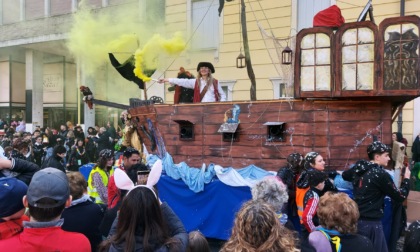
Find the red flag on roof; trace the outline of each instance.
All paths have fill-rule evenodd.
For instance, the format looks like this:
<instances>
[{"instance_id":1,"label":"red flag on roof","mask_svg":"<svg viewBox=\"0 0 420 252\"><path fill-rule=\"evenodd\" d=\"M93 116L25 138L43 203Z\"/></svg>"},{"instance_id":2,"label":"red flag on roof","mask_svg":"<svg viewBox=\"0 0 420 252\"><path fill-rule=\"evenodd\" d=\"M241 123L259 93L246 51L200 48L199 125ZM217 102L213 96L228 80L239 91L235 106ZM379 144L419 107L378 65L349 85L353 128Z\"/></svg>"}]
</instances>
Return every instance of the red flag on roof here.
<instances>
[{"instance_id":1,"label":"red flag on roof","mask_svg":"<svg viewBox=\"0 0 420 252\"><path fill-rule=\"evenodd\" d=\"M344 17L341 14L341 10L335 5L333 5L328 8L317 13L314 17L313 21L313 25L314 27L319 26L329 27L333 27L337 28L342 25L345 21Z\"/></svg>"}]
</instances>

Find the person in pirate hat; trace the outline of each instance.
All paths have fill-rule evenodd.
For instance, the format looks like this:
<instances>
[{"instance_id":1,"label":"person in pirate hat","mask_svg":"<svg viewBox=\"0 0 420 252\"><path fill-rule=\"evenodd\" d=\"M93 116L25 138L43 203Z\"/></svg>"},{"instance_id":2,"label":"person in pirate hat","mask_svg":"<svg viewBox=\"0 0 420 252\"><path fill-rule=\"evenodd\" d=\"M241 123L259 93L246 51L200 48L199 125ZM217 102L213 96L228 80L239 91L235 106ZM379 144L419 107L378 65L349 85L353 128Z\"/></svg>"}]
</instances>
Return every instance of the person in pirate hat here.
<instances>
[{"instance_id":1,"label":"person in pirate hat","mask_svg":"<svg viewBox=\"0 0 420 252\"><path fill-rule=\"evenodd\" d=\"M215 72L214 66L209 62L200 62L197 67L198 74L196 79L190 79L168 78L163 78L159 79L159 83L163 83L168 82L172 85L177 85L186 88L194 89L193 103L204 102L213 102L226 101L226 95L221 87L218 83L218 80L211 75Z\"/></svg>"}]
</instances>

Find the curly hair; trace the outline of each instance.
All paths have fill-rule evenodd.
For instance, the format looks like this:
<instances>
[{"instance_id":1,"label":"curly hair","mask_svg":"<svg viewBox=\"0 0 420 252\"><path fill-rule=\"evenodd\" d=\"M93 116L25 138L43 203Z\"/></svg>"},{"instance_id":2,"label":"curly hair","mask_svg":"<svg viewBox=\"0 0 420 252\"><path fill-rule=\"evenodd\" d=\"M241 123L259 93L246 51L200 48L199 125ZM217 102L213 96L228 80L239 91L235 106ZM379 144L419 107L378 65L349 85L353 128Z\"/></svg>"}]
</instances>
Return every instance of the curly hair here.
<instances>
[{"instance_id":1,"label":"curly hair","mask_svg":"<svg viewBox=\"0 0 420 252\"><path fill-rule=\"evenodd\" d=\"M357 222L359 218L359 212L358 207L355 201L350 198L347 194L343 193L338 193L328 192L320 198L317 213L320 223L324 228L336 230L342 234L353 234L357 233Z\"/></svg>"},{"instance_id":2,"label":"curly hair","mask_svg":"<svg viewBox=\"0 0 420 252\"><path fill-rule=\"evenodd\" d=\"M282 208L285 202L286 204L288 200L288 194L286 186L280 181L276 177L268 177L262 180L256 184L251 190L253 200L261 200L270 204L274 209L277 212L281 211Z\"/></svg>"},{"instance_id":3,"label":"curly hair","mask_svg":"<svg viewBox=\"0 0 420 252\"><path fill-rule=\"evenodd\" d=\"M260 200L256 201L252 200L245 203L238 212L235 219L231 237L229 239L224 245L221 250L223 252L253 252L266 251L270 252L287 251L294 251L295 242L291 232L281 225L272 207L268 204Z\"/></svg>"}]
</instances>

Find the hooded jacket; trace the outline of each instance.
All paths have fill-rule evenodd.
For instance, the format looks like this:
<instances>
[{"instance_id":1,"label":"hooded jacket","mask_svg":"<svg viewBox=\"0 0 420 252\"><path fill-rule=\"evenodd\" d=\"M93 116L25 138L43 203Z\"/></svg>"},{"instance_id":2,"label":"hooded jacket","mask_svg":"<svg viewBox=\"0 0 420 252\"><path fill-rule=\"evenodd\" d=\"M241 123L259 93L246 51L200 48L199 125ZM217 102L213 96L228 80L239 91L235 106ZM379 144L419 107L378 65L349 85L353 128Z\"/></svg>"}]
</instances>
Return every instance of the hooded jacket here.
<instances>
[{"instance_id":1,"label":"hooded jacket","mask_svg":"<svg viewBox=\"0 0 420 252\"><path fill-rule=\"evenodd\" d=\"M384 212L384 200L385 196L389 196L393 200L397 202L402 202L407 198L409 191L409 179L405 179L402 181L400 189L397 189L391 177L383 168L383 167L375 163L363 160L359 160L353 168L343 172L342 176L344 180L352 182L353 186L354 200L358 204L360 215L360 219L379 221L383 216Z\"/></svg>"},{"instance_id":2,"label":"hooded jacket","mask_svg":"<svg viewBox=\"0 0 420 252\"><path fill-rule=\"evenodd\" d=\"M305 189L309 188L309 174L310 172L316 170L312 168L309 168L309 169L302 171L302 172L297 182L297 187L301 189ZM323 195L325 192L330 191L338 191L334 184L333 184L329 178L325 180L325 184L324 189L323 189L321 194ZM327 175L330 177L330 174Z\"/></svg>"}]
</instances>

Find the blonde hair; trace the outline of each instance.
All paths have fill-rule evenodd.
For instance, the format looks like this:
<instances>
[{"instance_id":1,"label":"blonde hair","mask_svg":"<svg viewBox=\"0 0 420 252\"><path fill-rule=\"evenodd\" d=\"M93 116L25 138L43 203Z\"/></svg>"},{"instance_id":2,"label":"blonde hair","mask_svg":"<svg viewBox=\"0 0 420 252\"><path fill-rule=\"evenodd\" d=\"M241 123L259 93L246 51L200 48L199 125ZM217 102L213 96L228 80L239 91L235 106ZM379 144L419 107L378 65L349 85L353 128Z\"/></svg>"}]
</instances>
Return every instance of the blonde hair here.
<instances>
[{"instance_id":1,"label":"blonde hair","mask_svg":"<svg viewBox=\"0 0 420 252\"><path fill-rule=\"evenodd\" d=\"M274 252L283 251L287 252L295 250L294 245L295 241L290 231L280 224L276 214L270 205L260 200L256 201L252 200L245 203L238 212L235 219L231 237L229 239L224 245L221 250L223 252Z\"/></svg>"}]
</instances>

